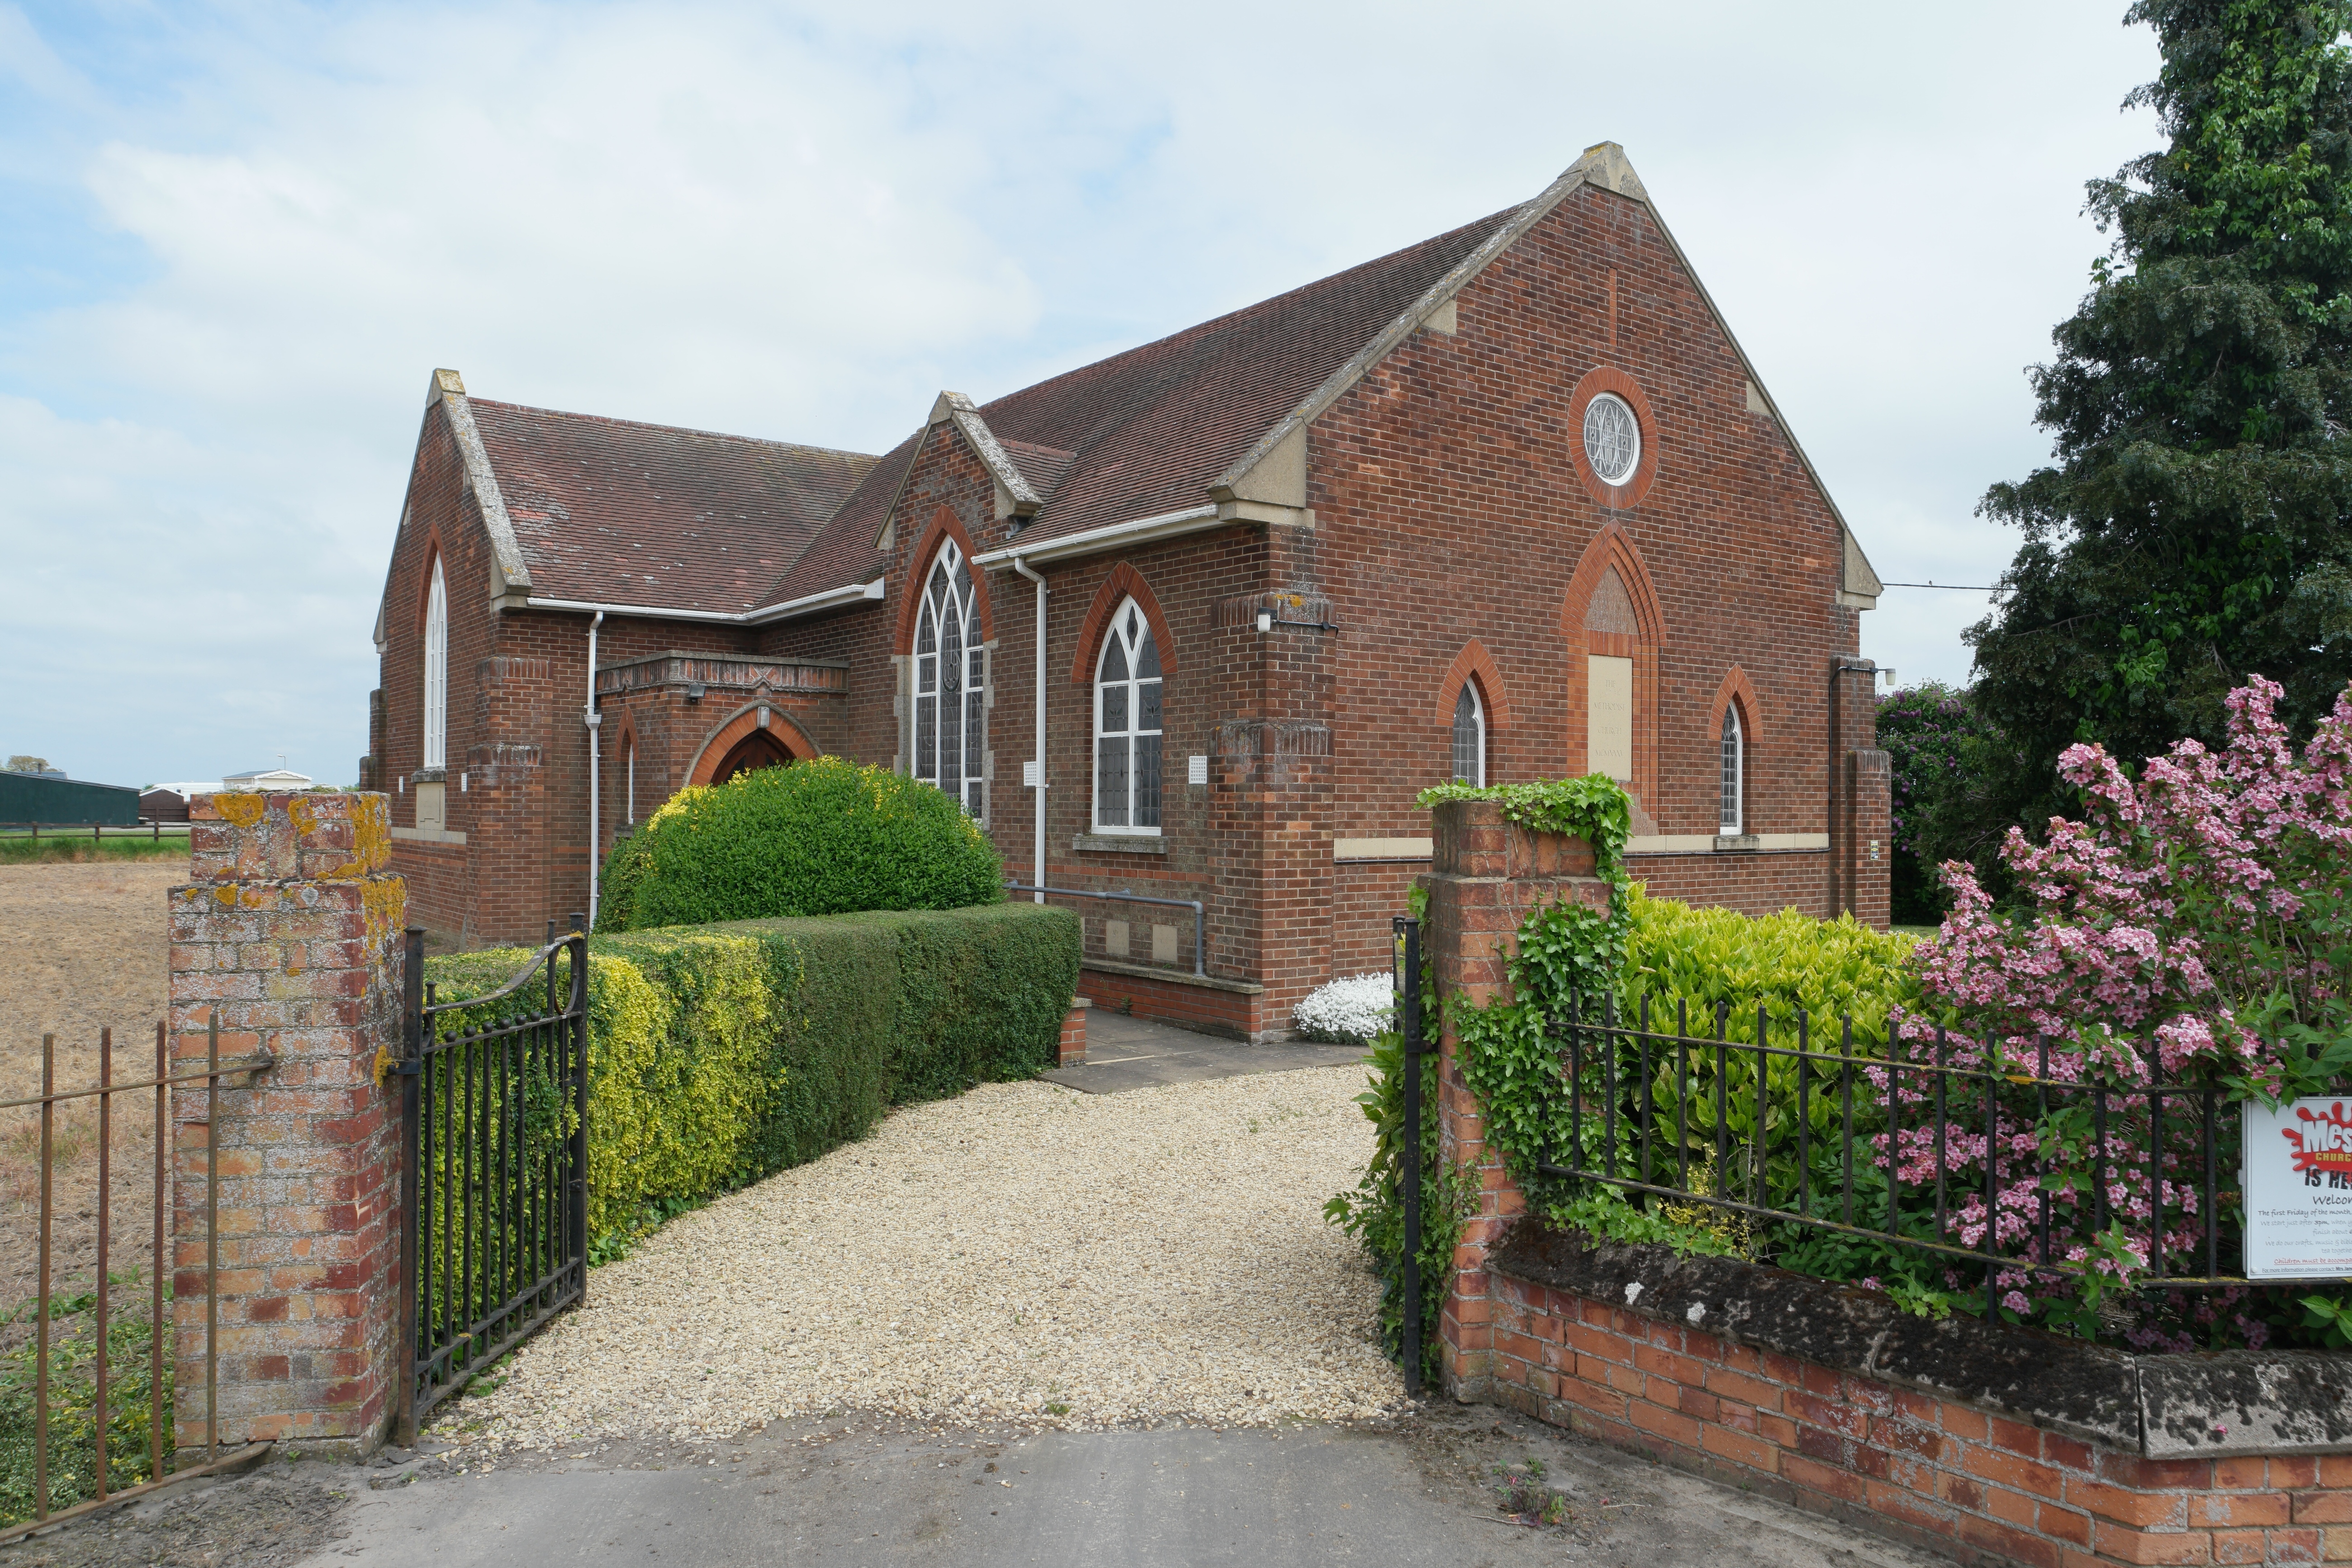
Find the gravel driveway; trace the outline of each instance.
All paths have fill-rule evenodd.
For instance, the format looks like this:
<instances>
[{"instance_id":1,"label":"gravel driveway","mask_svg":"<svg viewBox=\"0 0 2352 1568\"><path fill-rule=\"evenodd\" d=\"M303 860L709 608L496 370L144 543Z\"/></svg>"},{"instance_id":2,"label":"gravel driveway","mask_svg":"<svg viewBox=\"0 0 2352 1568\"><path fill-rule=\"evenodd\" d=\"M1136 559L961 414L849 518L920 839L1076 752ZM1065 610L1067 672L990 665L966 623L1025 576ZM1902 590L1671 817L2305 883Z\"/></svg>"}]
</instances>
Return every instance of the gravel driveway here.
<instances>
[{"instance_id":1,"label":"gravel driveway","mask_svg":"<svg viewBox=\"0 0 2352 1568\"><path fill-rule=\"evenodd\" d=\"M1372 1148L1372 1129L1354 1101L1365 1072L1354 1067L1269 1073L1100 1097L1038 1082L980 1087L957 1100L898 1110L871 1137L673 1222L631 1257L592 1274L588 1300L520 1352L502 1387L446 1405L436 1430L489 1446L544 1448L606 1436L718 1440L782 1417L851 1410L951 1423L999 1422L1081 1429L1173 1418L1216 1426L1366 1418L1402 1405L1402 1380L1373 1343L1375 1285L1355 1244L1323 1223L1322 1204L1356 1180Z\"/></svg>"}]
</instances>

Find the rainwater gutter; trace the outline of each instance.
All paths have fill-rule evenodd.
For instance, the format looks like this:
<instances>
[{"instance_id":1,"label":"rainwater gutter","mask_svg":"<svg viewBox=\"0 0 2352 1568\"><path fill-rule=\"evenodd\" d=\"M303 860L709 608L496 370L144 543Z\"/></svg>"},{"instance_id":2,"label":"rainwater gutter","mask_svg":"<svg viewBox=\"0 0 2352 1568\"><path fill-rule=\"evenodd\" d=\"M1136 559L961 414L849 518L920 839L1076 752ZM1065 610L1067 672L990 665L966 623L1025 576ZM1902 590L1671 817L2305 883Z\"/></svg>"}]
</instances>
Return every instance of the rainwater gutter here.
<instances>
[{"instance_id":1,"label":"rainwater gutter","mask_svg":"<svg viewBox=\"0 0 2352 1568\"><path fill-rule=\"evenodd\" d=\"M878 578L866 584L853 584L772 605L742 612L723 612L531 596L522 602L527 608L586 613L607 613L653 619L744 626L760 625L885 598L886 579Z\"/></svg>"}]
</instances>

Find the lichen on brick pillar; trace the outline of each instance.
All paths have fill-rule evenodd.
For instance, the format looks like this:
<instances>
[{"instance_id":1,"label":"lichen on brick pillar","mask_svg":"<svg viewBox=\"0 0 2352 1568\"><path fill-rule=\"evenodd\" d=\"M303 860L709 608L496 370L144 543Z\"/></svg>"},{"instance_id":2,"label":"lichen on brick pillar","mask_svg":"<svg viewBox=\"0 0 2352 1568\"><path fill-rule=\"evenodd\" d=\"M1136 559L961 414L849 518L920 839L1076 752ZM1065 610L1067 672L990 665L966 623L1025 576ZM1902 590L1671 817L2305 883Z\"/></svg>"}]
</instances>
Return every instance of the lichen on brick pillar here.
<instances>
[{"instance_id":1,"label":"lichen on brick pillar","mask_svg":"<svg viewBox=\"0 0 2352 1568\"><path fill-rule=\"evenodd\" d=\"M397 1093L377 1083L377 1056L398 1046L405 884L386 870L391 843L386 797L378 793L198 795L192 803L192 884L171 889L169 1020L174 1073L203 1069L215 1017L223 1058L270 1057L265 1070L224 1079L213 1115L218 1152L218 1439L225 1448L257 1440L293 1441L307 1450L365 1452L380 1441L394 1405L399 1244ZM207 1092L201 1082L177 1088L173 1100L175 1441L184 1452L205 1444Z\"/></svg>"},{"instance_id":2,"label":"lichen on brick pillar","mask_svg":"<svg viewBox=\"0 0 2352 1568\"><path fill-rule=\"evenodd\" d=\"M1610 885L1597 878L1591 845L1569 835L1533 832L1506 820L1500 803L1488 800L1445 801L1434 806L1433 871L1419 880L1428 896L1423 940L1441 1007L1439 1090L1440 1159L1443 1169L1467 1168L1478 1173L1478 1201L1457 1243L1440 1323L1444 1384L1460 1400L1483 1399L1491 1382L1492 1334L1487 1257L1513 1218L1525 1211L1525 1197L1485 1137L1483 1114L1461 1071L1453 1008L1510 999L1509 962L1517 951L1517 931L1528 914L1567 900L1605 910Z\"/></svg>"}]
</instances>

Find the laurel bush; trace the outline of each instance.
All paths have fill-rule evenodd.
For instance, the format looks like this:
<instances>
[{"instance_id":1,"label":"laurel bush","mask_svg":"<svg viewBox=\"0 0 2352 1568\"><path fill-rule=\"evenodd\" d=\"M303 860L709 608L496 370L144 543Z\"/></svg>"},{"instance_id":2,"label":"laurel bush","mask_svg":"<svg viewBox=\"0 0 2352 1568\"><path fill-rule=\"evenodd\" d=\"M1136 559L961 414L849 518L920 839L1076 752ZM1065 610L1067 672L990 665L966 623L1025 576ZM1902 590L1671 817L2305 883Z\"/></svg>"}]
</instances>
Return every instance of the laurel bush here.
<instances>
[{"instance_id":1,"label":"laurel bush","mask_svg":"<svg viewBox=\"0 0 2352 1568\"><path fill-rule=\"evenodd\" d=\"M608 856L596 924L600 931L871 910L943 910L1003 901L1003 863L984 833L950 795L883 767L825 757L747 773L719 785L689 787L673 797Z\"/></svg>"}]
</instances>

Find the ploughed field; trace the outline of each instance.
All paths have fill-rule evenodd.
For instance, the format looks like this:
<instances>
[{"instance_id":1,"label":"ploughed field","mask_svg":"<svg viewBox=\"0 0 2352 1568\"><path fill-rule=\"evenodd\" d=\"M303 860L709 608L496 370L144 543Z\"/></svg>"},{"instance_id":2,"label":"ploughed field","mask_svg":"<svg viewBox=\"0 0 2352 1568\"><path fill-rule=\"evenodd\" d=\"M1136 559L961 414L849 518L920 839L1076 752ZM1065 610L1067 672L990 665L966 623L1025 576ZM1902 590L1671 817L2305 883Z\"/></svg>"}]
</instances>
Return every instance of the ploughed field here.
<instances>
[{"instance_id":1,"label":"ploughed field","mask_svg":"<svg viewBox=\"0 0 2352 1568\"><path fill-rule=\"evenodd\" d=\"M1110 1095L1085 1095L1045 1082L981 1086L958 1099L898 1110L872 1136L673 1221L626 1258L592 1272L586 1306L561 1319L515 1355L499 1387L444 1405L437 1431L497 1447L550 1447L624 1436L720 1441L779 1417L856 1411L948 1424L1086 1427L1177 1420L1223 1426L1370 1417L1402 1405L1402 1379L1375 1344L1376 1285L1357 1246L1324 1223L1322 1204L1355 1182L1372 1150L1372 1129L1355 1102L1365 1071L1355 1067L1275 1072Z\"/></svg>"},{"instance_id":2,"label":"ploughed field","mask_svg":"<svg viewBox=\"0 0 2352 1568\"><path fill-rule=\"evenodd\" d=\"M100 1027L113 1028L117 1080L152 1078L154 1025L164 1015L168 941L167 889L188 880L185 859L0 866L0 1100L37 1094L41 1086L43 1033L56 1036L56 1083L76 1089L97 1082ZM59 1106L53 1128L55 1213L52 1234L52 1273L60 1289L86 1288L94 1277L98 1118L95 1100ZM33 1296L37 1283L39 1117L32 1109L0 1110L0 1313ZM152 1242L152 1095L149 1092L117 1096L112 1140L115 1192L110 1257L118 1278L138 1268L142 1287ZM26 1322L0 1329L0 1347L29 1331Z\"/></svg>"}]
</instances>

